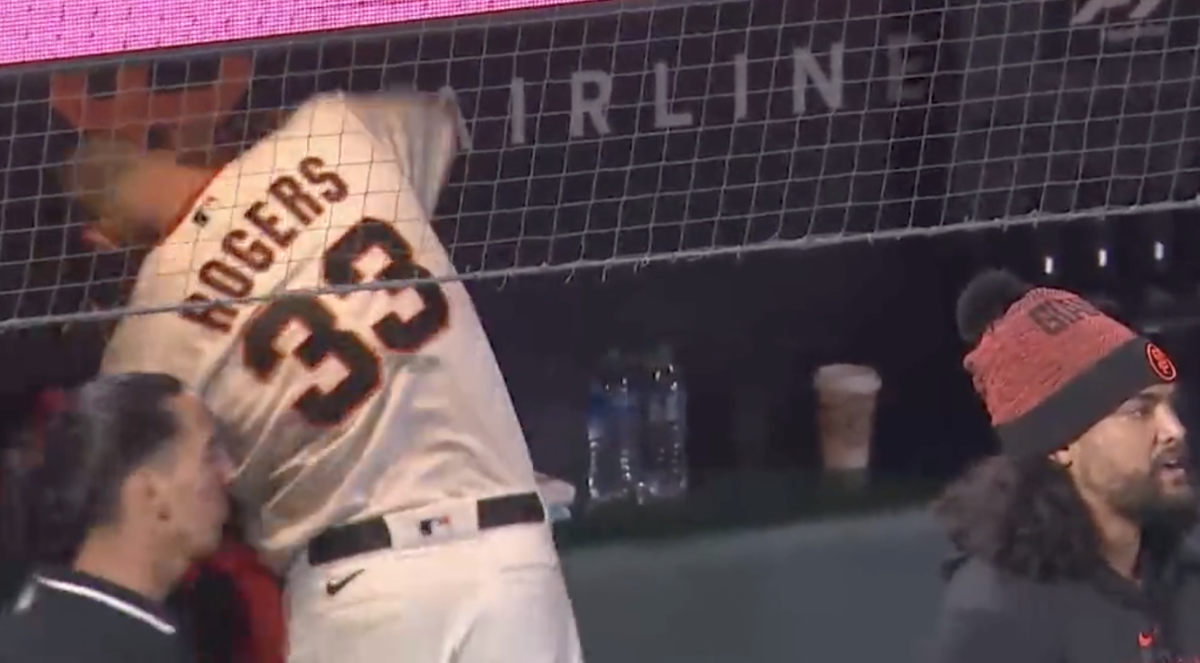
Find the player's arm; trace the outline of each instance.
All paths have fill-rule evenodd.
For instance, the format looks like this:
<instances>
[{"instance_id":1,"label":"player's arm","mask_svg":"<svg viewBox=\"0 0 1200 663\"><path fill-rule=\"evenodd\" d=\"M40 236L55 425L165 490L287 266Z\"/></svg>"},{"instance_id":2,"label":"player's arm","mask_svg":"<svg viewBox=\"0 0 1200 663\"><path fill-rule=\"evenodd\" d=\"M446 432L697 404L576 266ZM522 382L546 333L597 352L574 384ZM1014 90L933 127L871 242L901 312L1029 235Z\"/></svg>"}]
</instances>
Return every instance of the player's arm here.
<instances>
[{"instance_id":1,"label":"player's arm","mask_svg":"<svg viewBox=\"0 0 1200 663\"><path fill-rule=\"evenodd\" d=\"M83 134L78 147L59 170L59 176L65 190L72 193L93 219L84 230L84 239L105 249L129 246L147 246L155 243L169 232L211 180L215 170L178 164L175 153L163 150L142 151L134 144L112 136Z\"/></svg>"},{"instance_id":2,"label":"player's arm","mask_svg":"<svg viewBox=\"0 0 1200 663\"><path fill-rule=\"evenodd\" d=\"M434 94L411 91L391 91L371 94L348 94L344 96L347 111L358 119L373 139L390 149L404 177L410 182L427 219L432 219L439 194L447 179L458 150L458 109L453 103Z\"/></svg>"},{"instance_id":3,"label":"player's arm","mask_svg":"<svg viewBox=\"0 0 1200 663\"><path fill-rule=\"evenodd\" d=\"M167 235L217 174L214 169L179 164L175 153L163 150L144 152L128 141L109 136L84 135L79 147L58 172L65 190L72 193L94 220L84 231L84 238L103 248L152 245ZM384 93L323 95L310 100L295 114L281 132L291 139L300 129L317 136L344 131L357 121L370 137L398 167L398 176L408 182L426 218L430 218L457 152L457 108L437 95L415 92L388 92Z\"/></svg>"}]
</instances>

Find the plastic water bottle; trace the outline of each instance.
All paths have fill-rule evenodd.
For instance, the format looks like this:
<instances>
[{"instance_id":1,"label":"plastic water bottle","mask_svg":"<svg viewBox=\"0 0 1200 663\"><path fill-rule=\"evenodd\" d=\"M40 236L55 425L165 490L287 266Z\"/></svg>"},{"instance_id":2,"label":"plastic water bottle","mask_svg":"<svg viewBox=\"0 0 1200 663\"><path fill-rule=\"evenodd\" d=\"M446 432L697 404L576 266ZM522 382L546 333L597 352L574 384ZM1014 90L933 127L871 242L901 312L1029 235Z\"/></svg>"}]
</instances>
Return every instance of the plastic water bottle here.
<instances>
[{"instance_id":1,"label":"plastic water bottle","mask_svg":"<svg viewBox=\"0 0 1200 663\"><path fill-rule=\"evenodd\" d=\"M639 402L629 364L618 352L614 351L605 356L590 391L587 416L587 431L589 447L589 464L588 481L590 501L594 505L634 499L639 494L640 474L639 452L640 432Z\"/></svg>"},{"instance_id":2,"label":"plastic water bottle","mask_svg":"<svg viewBox=\"0 0 1200 663\"><path fill-rule=\"evenodd\" d=\"M688 482L688 462L686 444L687 431L686 420L687 396L685 387L670 346L661 346L649 356L645 364L647 379L645 390L645 416L642 434L643 490L640 496L646 499L676 499L686 494Z\"/></svg>"}]
</instances>

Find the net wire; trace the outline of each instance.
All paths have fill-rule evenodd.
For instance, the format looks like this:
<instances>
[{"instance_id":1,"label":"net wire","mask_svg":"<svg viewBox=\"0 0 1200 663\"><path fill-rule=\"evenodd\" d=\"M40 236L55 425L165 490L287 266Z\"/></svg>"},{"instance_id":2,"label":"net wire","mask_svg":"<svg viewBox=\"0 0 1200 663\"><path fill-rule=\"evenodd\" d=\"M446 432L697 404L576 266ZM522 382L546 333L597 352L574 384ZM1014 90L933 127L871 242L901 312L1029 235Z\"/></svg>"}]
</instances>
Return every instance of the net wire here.
<instances>
[{"instance_id":1,"label":"net wire","mask_svg":"<svg viewBox=\"0 0 1200 663\"><path fill-rule=\"evenodd\" d=\"M586 15L512 15L482 24L401 26L361 36L312 35L283 44L239 45L218 51L128 56L111 61L0 71L0 111L8 127L0 216L0 332L272 299L398 288L424 282L504 280L542 275L573 276L662 263L1095 219L1191 213L1200 205L1200 168L1195 155L1198 10L1174 0L809 0L755 1L640 8L621 2L609 13L590 6ZM61 171L84 132L106 132L134 141L141 150L172 150L181 162L218 166L231 162L314 94L335 89L369 94L398 86L439 94L458 108L460 154L431 221L458 271L449 277L301 290L192 305L132 306L126 301L143 252L97 249L85 236L97 221L64 186Z\"/></svg>"}]
</instances>

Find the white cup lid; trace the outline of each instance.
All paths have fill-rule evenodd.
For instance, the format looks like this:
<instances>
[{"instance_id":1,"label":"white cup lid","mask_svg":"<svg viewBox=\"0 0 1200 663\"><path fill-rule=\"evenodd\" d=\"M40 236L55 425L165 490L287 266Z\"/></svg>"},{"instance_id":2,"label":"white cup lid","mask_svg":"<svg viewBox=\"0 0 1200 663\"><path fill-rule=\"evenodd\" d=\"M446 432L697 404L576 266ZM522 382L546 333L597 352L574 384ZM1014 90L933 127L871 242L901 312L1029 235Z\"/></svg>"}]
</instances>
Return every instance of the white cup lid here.
<instances>
[{"instance_id":1,"label":"white cup lid","mask_svg":"<svg viewBox=\"0 0 1200 663\"><path fill-rule=\"evenodd\" d=\"M850 364L831 364L820 367L814 374L813 383L817 391L869 395L874 395L881 387L881 379L877 371L870 366Z\"/></svg>"}]
</instances>

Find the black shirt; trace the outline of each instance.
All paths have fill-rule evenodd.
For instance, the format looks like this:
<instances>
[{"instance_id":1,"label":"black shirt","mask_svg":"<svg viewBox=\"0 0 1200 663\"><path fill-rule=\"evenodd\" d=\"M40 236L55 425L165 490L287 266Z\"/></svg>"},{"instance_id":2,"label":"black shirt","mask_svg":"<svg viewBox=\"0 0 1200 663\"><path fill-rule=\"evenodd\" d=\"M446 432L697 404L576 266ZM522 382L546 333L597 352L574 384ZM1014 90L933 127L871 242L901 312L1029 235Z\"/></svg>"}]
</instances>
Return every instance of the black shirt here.
<instances>
[{"instance_id":1,"label":"black shirt","mask_svg":"<svg viewBox=\"0 0 1200 663\"><path fill-rule=\"evenodd\" d=\"M0 663L191 663L194 659L176 624L161 606L136 593L91 576L72 571L54 570L37 573L21 592L7 613L0 617Z\"/></svg>"},{"instance_id":2,"label":"black shirt","mask_svg":"<svg viewBox=\"0 0 1200 663\"><path fill-rule=\"evenodd\" d=\"M930 657L933 663L1172 663L1200 659L1200 564L1177 559L1154 586L1160 590L1150 591L1107 570L1086 581L1037 582L1002 571L982 560L972 559L953 573L947 589Z\"/></svg>"}]
</instances>

